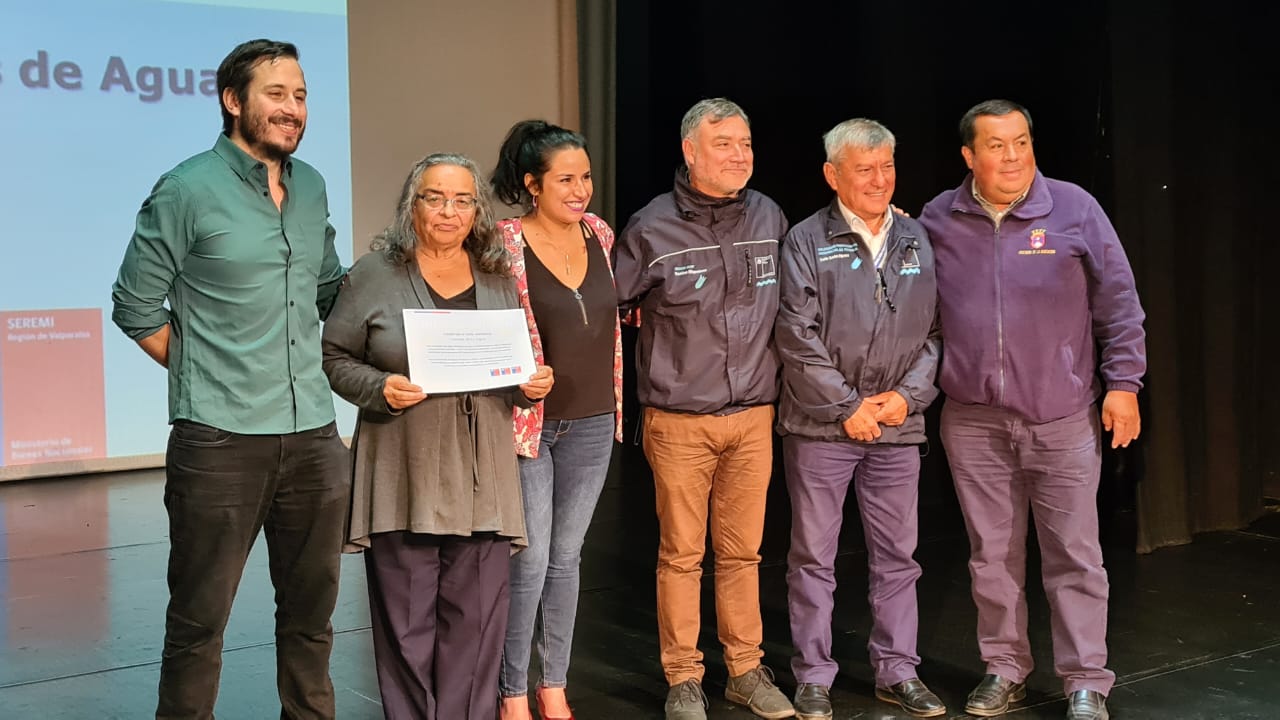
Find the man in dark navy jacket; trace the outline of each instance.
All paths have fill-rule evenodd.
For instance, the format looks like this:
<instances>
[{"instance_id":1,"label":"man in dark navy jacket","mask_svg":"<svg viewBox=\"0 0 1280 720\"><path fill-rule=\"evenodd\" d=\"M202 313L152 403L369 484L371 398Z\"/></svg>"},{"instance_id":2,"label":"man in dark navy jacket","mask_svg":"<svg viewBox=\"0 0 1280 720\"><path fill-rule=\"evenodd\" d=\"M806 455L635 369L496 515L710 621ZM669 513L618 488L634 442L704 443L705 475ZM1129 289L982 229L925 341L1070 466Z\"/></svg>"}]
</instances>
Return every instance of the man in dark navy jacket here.
<instances>
[{"instance_id":1,"label":"man in dark navy jacket","mask_svg":"<svg viewBox=\"0 0 1280 720\"><path fill-rule=\"evenodd\" d=\"M970 539L972 591L978 610L978 639L987 674L969 697L965 712L979 716L997 716L1025 695L1024 680L1032 669L1025 596L1026 535L1029 517L1034 517L1041 551L1043 583L1050 605L1055 671L1063 680L1070 720L1107 720L1105 700L1116 678L1105 666L1108 582L1099 541L1096 502L1101 462L1101 429L1112 431L1112 447L1127 446L1141 431L1137 397L1146 368L1143 315L1128 260L1112 226L1094 198L1078 186L1045 177L1036 170L1029 111L1013 102L994 100L975 105L961 120L962 155L972 172L957 189L946 191L927 204L920 218L934 242L945 353L940 384L947 397L941 429ZM1100 417L1094 403L1105 390Z\"/></svg>"},{"instance_id":2,"label":"man in dark navy jacket","mask_svg":"<svg viewBox=\"0 0 1280 720\"><path fill-rule=\"evenodd\" d=\"M715 559L716 620L729 676L725 697L765 718L789 718L795 713L761 661L763 654L758 572L767 490L772 470L772 433L779 367L771 336L778 305L778 245L788 226L779 206L763 194L744 188L753 170L752 136L744 111L727 99L701 100L686 113L680 129L685 166L677 170L673 190L654 199L632 217L617 242L614 268L619 304L625 309L639 308L642 318L636 356L639 400L643 407L644 450L654 475L660 542L657 575L657 607L661 660L670 688L665 708L667 720L704 720L706 700L700 685L705 670L697 647L700 627L701 566L709 523Z\"/></svg>"},{"instance_id":3,"label":"man in dark navy jacket","mask_svg":"<svg viewBox=\"0 0 1280 720\"><path fill-rule=\"evenodd\" d=\"M780 310L774 335L784 367L778 427L783 437L786 479L792 507L791 545L788 560L789 609L795 654L791 666L799 684L794 702L798 717L808 720L833 717L828 691L839 669L832 657L831 622L835 584L834 566L846 495L853 484L868 550L873 625L868 644L879 698L919 717L934 717L947 712L941 701L918 678L916 582L922 572L912 557L917 543L919 444L925 442L923 411L937 396L934 380L940 352L933 253L925 229L912 219L894 214L890 206L896 180L894 135L877 121L856 118L839 124L824 136L827 158L823 173L836 195L830 204L791 229L783 245Z\"/></svg>"}]
</instances>

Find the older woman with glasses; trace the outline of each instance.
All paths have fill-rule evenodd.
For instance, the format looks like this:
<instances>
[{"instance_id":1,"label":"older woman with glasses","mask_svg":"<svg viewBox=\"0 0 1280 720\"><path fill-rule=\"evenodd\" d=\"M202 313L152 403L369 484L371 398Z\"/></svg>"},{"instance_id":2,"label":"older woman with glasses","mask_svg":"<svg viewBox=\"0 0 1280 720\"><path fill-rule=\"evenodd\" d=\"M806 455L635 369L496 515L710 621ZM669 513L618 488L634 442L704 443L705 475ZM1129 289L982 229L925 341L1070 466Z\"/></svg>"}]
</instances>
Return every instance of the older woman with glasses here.
<instances>
[{"instance_id":1,"label":"older woman with glasses","mask_svg":"<svg viewBox=\"0 0 1280 720\"><path fill-rule=\"evenodd\" d=\"M373 251L354 264L323 332L324 367L334 391L360 408L353 440L353 489L347 536L350 548L365 553L376 665L385 718L392 720L493 720L497 713L496 690L507 622L509 557L513 546L526 544L520 484L512 437L512 411L545 397L553 385L551 369L542 365L526 384L497 391L427 394L409 380L403 309L419 308L463 311L520 308L507 252L495 225L490 194L473 161L459 155L433 154L416 163L404 184L395 220L371 245Z\"/></svg>"}]
</instances>

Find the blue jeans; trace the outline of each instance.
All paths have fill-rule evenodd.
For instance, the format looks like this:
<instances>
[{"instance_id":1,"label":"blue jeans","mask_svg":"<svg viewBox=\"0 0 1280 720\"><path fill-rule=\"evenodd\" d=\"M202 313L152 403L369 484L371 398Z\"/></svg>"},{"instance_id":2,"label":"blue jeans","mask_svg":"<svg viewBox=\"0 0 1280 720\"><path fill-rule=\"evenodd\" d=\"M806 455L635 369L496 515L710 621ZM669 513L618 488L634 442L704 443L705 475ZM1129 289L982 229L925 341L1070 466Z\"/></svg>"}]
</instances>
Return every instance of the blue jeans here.
<instances>
[{"instance_id":1,"label":"blue jeans","mask_svg":"<svg viewBox=\"0 0 1280 720\"><path fill-rule=\"evenodd\" d=\"M512 557L510 571L511 603L499 687L503 698L528 694L528 673L533 637L538 630L538 651L541 661L541 685L545 687L566 687L579 590L579 565L584 538L606 478L614 441L615 417L613 413L572 420L547 420L543 427L538 458L519 458L528 547Z\"/></svg>"}]
</instances>

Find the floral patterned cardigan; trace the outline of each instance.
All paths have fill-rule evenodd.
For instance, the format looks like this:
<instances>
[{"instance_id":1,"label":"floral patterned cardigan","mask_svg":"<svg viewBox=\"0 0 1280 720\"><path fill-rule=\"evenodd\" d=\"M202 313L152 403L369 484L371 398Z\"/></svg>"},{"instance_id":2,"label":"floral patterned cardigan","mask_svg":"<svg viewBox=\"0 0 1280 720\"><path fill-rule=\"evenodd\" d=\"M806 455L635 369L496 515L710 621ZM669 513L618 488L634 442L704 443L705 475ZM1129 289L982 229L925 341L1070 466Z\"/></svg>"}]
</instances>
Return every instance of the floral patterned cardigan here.
<instances>
[{"instance_id":1,"label":"floral patterned cardigan","mask_svg":"<svg viewBox=\"0 0 1280 720\"><path fill-rule=\"evenodd\" d=\"M512 261L512 270L516 283L520 302L526 316L535 363L546 364L541 339L530 304L524 252L524 242L520 218L512 218L498 222L498 226ZM531 408L515 408L513 412L515 445L518 455L531 458L537 457L543 423L543 403L537 403ZM615 401L615 441L622 442L622 356L620 322L615 321L614 337L615 343L613 376ZM604 220L593 214L585 213L583 220L601 244L607 264L611 263L611 253L614 242L614 232ZM612 268L609 264L609 270L612 278Z\"/></svg>"}]
</instances>

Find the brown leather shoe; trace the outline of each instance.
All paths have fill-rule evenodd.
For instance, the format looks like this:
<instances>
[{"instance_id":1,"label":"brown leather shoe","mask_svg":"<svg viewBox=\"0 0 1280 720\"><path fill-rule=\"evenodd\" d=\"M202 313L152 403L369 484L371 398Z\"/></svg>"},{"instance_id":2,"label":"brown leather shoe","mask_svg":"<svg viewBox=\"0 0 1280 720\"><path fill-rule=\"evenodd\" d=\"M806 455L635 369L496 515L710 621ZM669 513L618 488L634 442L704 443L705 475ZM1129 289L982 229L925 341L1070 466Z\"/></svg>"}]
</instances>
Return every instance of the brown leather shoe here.
<instances>
[{"instance_id":1,"label":"brown leather shoe","mask_svg":"<svg viewBox=\"0 0 1280 720\"><path fill-rule=\"evenodd\" d=\"M829 720L834 716L828 687L819 684L799 683L794 698L793 705L798 720Z\"/></svg>"},{"instance_id":2,"label":"brown leather shoe","mask_svg":"<svg viewBox=\"0 0 1280 720\"><path fill-rule=\"evenodd\" d=\"M1105 702L1106 698L1098 692L1087 690L1078 690L1067 696L1067 720L1109 720L1109 715Z\"/></svg>"},{"instance_id":3,"label":"brown leather shoe","mask_svg":"<svg viewBox=\"0 0 1280 720\"><path fill-rule=\"evenodd\" d=\"M1026 696L1025 683L1016 683L996 674L987 674L969 696L964 711L971 715L982 717L991 717L1005 714L1009 709L1010 703L1023 700Z\"/></svg>"},{"instance_id":4,"label":"brown leather shoe","mask_svg":"<svg viewBox=\"0 0 1280 720\"><path fill-rule=\"evenodd\" d=\"M876 697L883 701L901 706L905 712L916 717L927 718L946 714L946 707L936 695L926 687L923 682L915 677L892 686L876 688Z\"/></svg>"}]
</instances>

